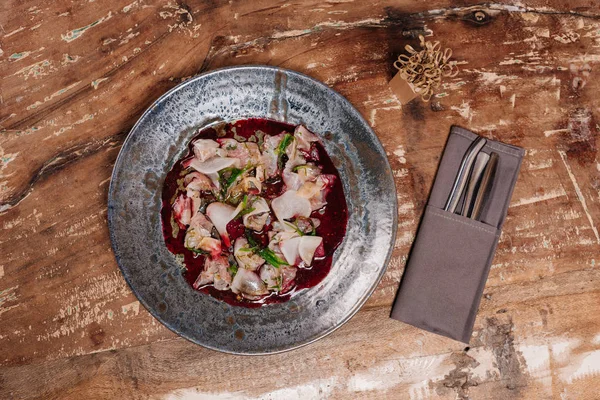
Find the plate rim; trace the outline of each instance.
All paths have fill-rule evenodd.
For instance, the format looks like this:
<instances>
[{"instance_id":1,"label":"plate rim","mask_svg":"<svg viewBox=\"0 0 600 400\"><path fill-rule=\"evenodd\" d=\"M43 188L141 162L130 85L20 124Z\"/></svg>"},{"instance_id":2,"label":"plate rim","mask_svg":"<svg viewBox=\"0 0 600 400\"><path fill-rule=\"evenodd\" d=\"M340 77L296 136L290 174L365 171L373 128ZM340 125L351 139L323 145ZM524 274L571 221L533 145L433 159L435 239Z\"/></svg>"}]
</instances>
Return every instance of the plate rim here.
<instances>
[{"instance_id":1,"label":"plate rim","mask_svg":"<svg viewBox=\"0 0 600 400\"><path fill-rule=\"evenodd\" d=\"M385 150L378 136L363 116L348 99L338 92L319 80L300 72L275 66L256 64L246 64L248 65L228 66L222 67L201 73L192 77L168 90L151 103L140 116L129 131L120 149L114 164L108 191L107 202L107 222L112 251L122 276L136 298L154 318L172 332L199 346L215 351L232 355L253 356L273 355L295 350L313 343L331 334L346 324L358 312L371 296L381 281L389 265L393 251L398 229L398 208L397 189L390 163ZM384 156L387 174L391 177L391 181L394 194L392 208L397 211L392 213L392 225L390 241L383 267L372 284L360 299L335 326L325 330L311 338L295 344L289 347L272 351L252 351L242 352L225 349L199 342L193 337L177 329L160 317L152 307L140 296L122 267L120 258L117 252L117 240L115 236L113 227L115 215L114 207L116 188L114 184L118 169L122 163L125 151L131 144L134 131L139 127L147 116L164 100L176 92L196 81L211 75L231 71L254 70L257 69L266 70L289 75L296 75L303 79L307 79L324 89L326 93L335 97L343 103L348 104L350 112L354 114L365 127L373 139L378 151Z\"/></svg>"}]
</instances>

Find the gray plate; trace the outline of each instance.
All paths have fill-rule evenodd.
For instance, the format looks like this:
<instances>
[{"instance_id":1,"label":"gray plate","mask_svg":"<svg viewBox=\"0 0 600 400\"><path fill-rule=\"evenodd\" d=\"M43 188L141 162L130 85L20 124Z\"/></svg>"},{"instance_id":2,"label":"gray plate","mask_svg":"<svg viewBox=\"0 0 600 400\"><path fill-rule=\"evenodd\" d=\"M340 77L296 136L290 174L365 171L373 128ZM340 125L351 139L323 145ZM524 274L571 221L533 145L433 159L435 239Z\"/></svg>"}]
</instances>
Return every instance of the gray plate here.
<instances>
[{"instance_id":1,"label":"gray plate","mask_svg":"<svg viewBox=\"0 0 600 400\"><path fill-rule=\"evenodd\" d=\"M170 329L193 342L212 349L236 354L260 354L282 352L310 343L334 331L354 315L376 287L384 272L394 243L397 225L397 204L394 180L382 146L368 124L346 99L321 83L300 73L267 66L245 66L217 70L195 77L174 88L160 98L145 112L127 137L114 167L108 198L108 220L113 250L124 277L142 304L160 321ZM192 289L183 278L174 257L166 248L162 235L160 214L162 185L166 174L186 150L186 146L197 128L219 121L229 121L248 117L264 117L296 124L303 123L311 130L325 137L323 142L341 175L349 211L349 219L346 237L336 252L331 272L320 284L295 296L288 303L268 305L254 309L232 306Z\"/></svg>"}]
</instances>

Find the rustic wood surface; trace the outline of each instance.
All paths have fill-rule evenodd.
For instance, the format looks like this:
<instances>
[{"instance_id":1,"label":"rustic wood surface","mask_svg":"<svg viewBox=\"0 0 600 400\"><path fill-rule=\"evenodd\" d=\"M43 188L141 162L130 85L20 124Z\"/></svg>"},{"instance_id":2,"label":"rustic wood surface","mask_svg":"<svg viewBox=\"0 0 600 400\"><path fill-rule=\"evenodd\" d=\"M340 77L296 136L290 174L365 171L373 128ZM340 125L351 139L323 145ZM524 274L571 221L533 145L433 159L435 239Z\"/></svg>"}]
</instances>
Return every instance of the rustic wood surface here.
<instances>
[{"instance_id":1,"label":"rustic wood surface","mask_svg":"<svg viewBox=\"0 0 600 400\"><path fill-rule=\"evenodd\" d=\"M600 159L598 155L600 120L600 7L595 0L534 0L482 5L472 1L315 1L124 0L90 1L4 0L0 16L0 398L83 399L308 399L312 398L509 399L600 399ZM268 64L298 70L325 82L348 98L371 124L385 147L396 176L399 204L399 232L391 264L375 293L354 319L330 336L300 350L268 357L237 357L206 350L174 335L155 320L139 303L122 278L110 248L106 219L107 191L113 164L126 134L146 107L165 91L198 72L238 64ZM387 318L448 131L453 123L528 149L482 301L470 347ZM416 45L419 33L452 48L462 70L457 77L446 81L431 103L416 101L402 107L388 89L393 62L406 44Z\"/></svg>"}]
</instances>

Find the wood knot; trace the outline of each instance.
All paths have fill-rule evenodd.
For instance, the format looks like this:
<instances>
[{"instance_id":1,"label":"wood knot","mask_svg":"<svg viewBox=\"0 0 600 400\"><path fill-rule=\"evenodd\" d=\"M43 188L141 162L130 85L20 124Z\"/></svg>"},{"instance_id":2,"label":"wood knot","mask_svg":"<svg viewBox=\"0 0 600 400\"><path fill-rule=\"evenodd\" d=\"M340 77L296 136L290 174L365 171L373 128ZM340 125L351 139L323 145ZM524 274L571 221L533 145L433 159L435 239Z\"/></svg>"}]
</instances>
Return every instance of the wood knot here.
<instances>
[{"instance_id":1,"label":"wood knot","mask_svg":"<svg viewBox=\"0 0 600 400\"><path fill-rule=\"evenodd\" d=\"M475 10L470 13L464 16L464 20L472 23L479 26L487 24L491 22L492 18L489 14L482 10Z\"/></svg>"}]
</instances>

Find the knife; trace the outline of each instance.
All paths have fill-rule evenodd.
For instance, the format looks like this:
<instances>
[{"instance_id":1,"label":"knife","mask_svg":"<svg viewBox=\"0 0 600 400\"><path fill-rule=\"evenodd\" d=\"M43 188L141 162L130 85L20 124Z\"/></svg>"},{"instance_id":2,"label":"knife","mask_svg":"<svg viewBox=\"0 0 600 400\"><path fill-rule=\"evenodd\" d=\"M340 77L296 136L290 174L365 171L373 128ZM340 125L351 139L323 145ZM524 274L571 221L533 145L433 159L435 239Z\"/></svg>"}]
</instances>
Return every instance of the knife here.
<instances>
[{"instance_id":1,"label":"knife","mask_svg":"<svg viewBox=\"0 0 600 400\"><path fill-rule=\"evenodd\" d=\"M480 220L481 213L483 209L484 203L488 200L491 190L496 171L499 158L498 153L492 152L484 172L473 206L473 209L471 213L470 218L477 220Z\"/></svg>"},{"instance_id":2,"label":"knife","mask_svg":"<svg viewBox=\"0 0 600 400\"><path fill-rule=\"evenodd\" d=\"M476 156L486 143L486 139L482 137L478 137L469 147L462 160L460 168L445 206L444 210L454 213L469 176L472 165L475 160Z\"/></svg>"},{"instance_id":3,"label":"knife","mask_svg":"<svg viewBox=\"0 0 600 400\"><path fill-rule=\"evenodd\" d=\"M490 157L489 155L481 151L477 156L473 166L473 170L470 177L461 213L464 217L469 217L476 191L481 181L482 175L484 171Z\"/></svg>"}]
</instances>

